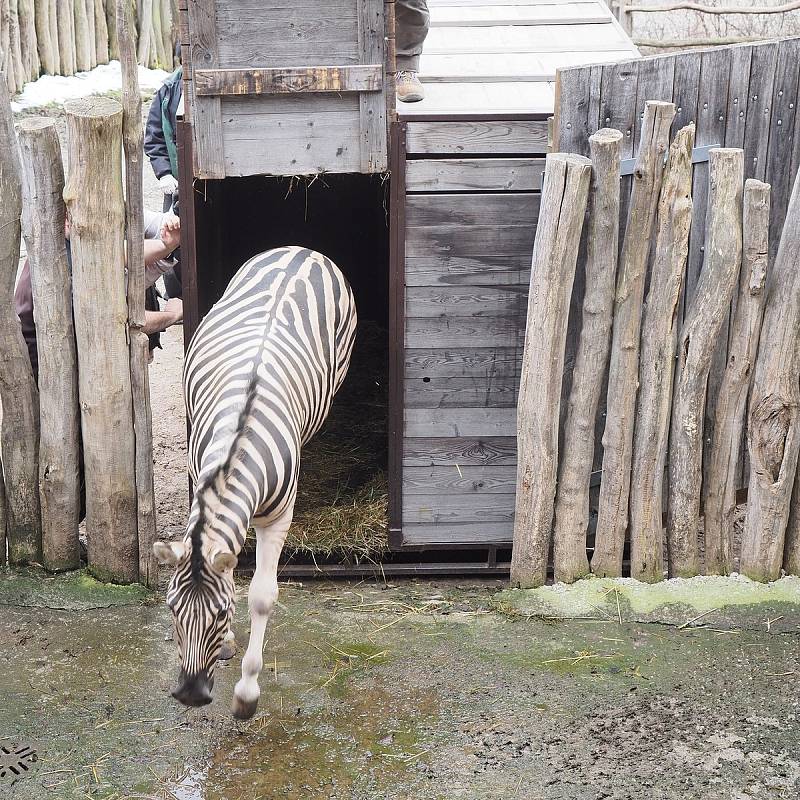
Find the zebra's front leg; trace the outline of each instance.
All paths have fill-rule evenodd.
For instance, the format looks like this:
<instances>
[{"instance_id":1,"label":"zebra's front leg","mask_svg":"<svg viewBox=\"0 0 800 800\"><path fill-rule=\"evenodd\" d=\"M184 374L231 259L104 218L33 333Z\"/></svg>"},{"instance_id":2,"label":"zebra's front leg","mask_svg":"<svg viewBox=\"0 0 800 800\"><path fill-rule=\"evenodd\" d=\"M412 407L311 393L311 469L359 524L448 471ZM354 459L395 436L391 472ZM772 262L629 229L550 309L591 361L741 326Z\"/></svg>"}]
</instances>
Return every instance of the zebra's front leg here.
<instances>
[{"instance_id":1,"label":"zebra's front leg","mask_svg":"<svg viewBox=\"0 0 800 800\"><path fill-rule=\"evenodd\" d=\"M264 527L254 526L257 538L256 569L249 588L248 601L251 624L249 643L242 662L242 677L235 686L232 706L234 718L250 719L256 710L260 693L258 678L263 666L262 656L264 636L278 596L277 572L279 559L292 518L293 509L289 508L282 517Z\"/></svg>"}]
</instances>

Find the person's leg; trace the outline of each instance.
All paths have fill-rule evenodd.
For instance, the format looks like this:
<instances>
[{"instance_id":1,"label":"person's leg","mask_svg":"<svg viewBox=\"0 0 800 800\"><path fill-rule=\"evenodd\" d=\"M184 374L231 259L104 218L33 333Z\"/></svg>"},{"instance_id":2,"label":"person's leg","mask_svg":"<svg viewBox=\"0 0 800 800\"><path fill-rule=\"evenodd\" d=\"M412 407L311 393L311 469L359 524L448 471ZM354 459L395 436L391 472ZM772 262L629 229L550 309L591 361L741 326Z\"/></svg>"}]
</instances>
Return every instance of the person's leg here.
<instances>
[{"instance_id":1,"label":"person's leg","mask_svg":"<svg viewBox=\"0 0 800 800\"><path fill-rule=\"evenodd\" d=\"M415 102L423 99L424 91L417 77L420 58L429 27L429 14L426 0L397 0L395 5L396 23L396 41L397 95L399 100L406 102Z\"/></svg>"}]
</instances>

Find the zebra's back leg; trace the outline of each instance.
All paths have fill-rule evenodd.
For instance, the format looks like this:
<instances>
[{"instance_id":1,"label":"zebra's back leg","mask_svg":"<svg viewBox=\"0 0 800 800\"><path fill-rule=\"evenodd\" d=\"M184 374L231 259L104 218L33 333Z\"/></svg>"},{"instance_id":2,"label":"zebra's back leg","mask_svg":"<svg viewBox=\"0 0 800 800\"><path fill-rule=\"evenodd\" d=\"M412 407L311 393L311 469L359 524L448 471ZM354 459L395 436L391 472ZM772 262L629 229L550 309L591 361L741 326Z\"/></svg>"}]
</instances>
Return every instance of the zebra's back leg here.
<instances>
[{"instance_id":1,"label":"zebra's back leg","mask_svg":"<svg viewBox=\"0 0 800 800\"><path fill-rule=\"evenodd\" d=\"M262 656L264 636L278 597L277 571L279 559L293 515L293 507L289 507L281 517L265 526L254 525L257 539L256 568L248 591L248 604L251 621L250 639L242 663L242 677L235 686L232 708L234 717L247 720L255 713L260 693L258 680L263 664Z\"/></svg>"}]
</instances>

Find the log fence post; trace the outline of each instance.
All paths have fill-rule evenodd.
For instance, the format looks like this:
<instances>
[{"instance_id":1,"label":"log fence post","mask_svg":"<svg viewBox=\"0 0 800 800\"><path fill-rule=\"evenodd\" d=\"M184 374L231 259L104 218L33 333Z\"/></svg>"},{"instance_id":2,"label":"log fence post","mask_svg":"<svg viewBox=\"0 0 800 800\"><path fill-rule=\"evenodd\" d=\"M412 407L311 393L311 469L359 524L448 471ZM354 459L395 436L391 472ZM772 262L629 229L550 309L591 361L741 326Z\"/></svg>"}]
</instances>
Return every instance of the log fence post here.
<instances>
[{"instance_id":1,"label":"log fence post","mask_svg":"<svg viewBox=\"0 0 800 800\"><path fill-rule=\"evenodd\" d=\"M690 125L680 130L671 145L659 202L656 244L649 289L643 318L639 375L639 397L636 412L632 464L632 482L630 496L631 557L631 577L654 583L663 579L663 536L662 515L664 471L668 447L674 361L677 335L677 311L687 258L693 206L692 197L692 150L694 142L694 126Z\"/></svg>"},{"instance_id":2,"label":"log fence post","mask_svg":"<svg viewBox=\"0 0 800 800\"><path fill-rule=\"evenodd\" d=\"M29 257L39 364L40 423L39 466L39 489L42 517L43 564L51 571L75 569L81 565L78 529L80 509L80 485L79 480L80 436L75 335L72 310L72 287L65 242L64 174L55 120L46 118L25 119L19 126L19 139L22 158L24 202L23 231Z\"/></svg>"},{"instance_id":3,"label":"log fence post","mask_svg":"<svg viewBox=\"0 0 800 800\"><path fill-rule=\"evenodd\" d=\"M549 549L553 521L558 459L558 422L569 304L588 195L592 163L582 156L557 153L547 155L541 207L534 247L525 339L517 417L518 445L518 463L516 505L511 573L511 584L527 588L542 585L546 580Z\"/></svg>"},{"instance_id":4,"label":"log fence post","mask_svg":"<svg viewBox=\"0 0 800 800\"><path fill-rule=\"evenodd\" d=\"M621 575L625 537L628 521L631 462L633 445L633 428L639 371L639 341L645 276L664 166L664 158L668 150L670 128L675 115L675 106L671 103L648 101L645 105L639 149L634 169L632 194L617 278L607 399L606 423L602 441L604 450L595 549L591 564L592 572L598 575L613 577Z\"/></svg>"},{"instance_id":5,"label":"log fence post","mask_svg":"<svg viewBox=\"0 0 800 800\"><path fill-rule=\"evenodd\" d=\"M555 581L572 582L589 573L586 540L589 518L589 487L594 449L594 424L609 352L618 249L620 189L620 161L622 132L611 129L603 129L589 137L593 173L591 183L586 241L586 286L582 310L582 321L565 426L557 490L553 539Z\"/></svg>"}]
</instances>

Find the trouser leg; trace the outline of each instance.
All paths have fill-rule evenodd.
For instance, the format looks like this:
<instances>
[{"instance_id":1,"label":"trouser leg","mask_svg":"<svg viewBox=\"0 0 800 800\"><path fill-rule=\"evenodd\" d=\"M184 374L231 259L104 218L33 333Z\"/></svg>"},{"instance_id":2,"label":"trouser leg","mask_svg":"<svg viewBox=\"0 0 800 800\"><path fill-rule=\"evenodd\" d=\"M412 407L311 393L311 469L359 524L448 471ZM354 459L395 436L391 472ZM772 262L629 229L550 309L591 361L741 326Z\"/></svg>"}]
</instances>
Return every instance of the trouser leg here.
<instances>
[{"instance_id":1,"label":"trouser leg","mask_svg":"<svg viewBox=\"0 0 800 800\"><path fill-rule=\"evenodd\" d=\"M418 71L420 56L429 27L429 14L426 0L397 0L395 5L396 23L396 63L398 71L405 70Z\"/></svg>"}]
</instances>

